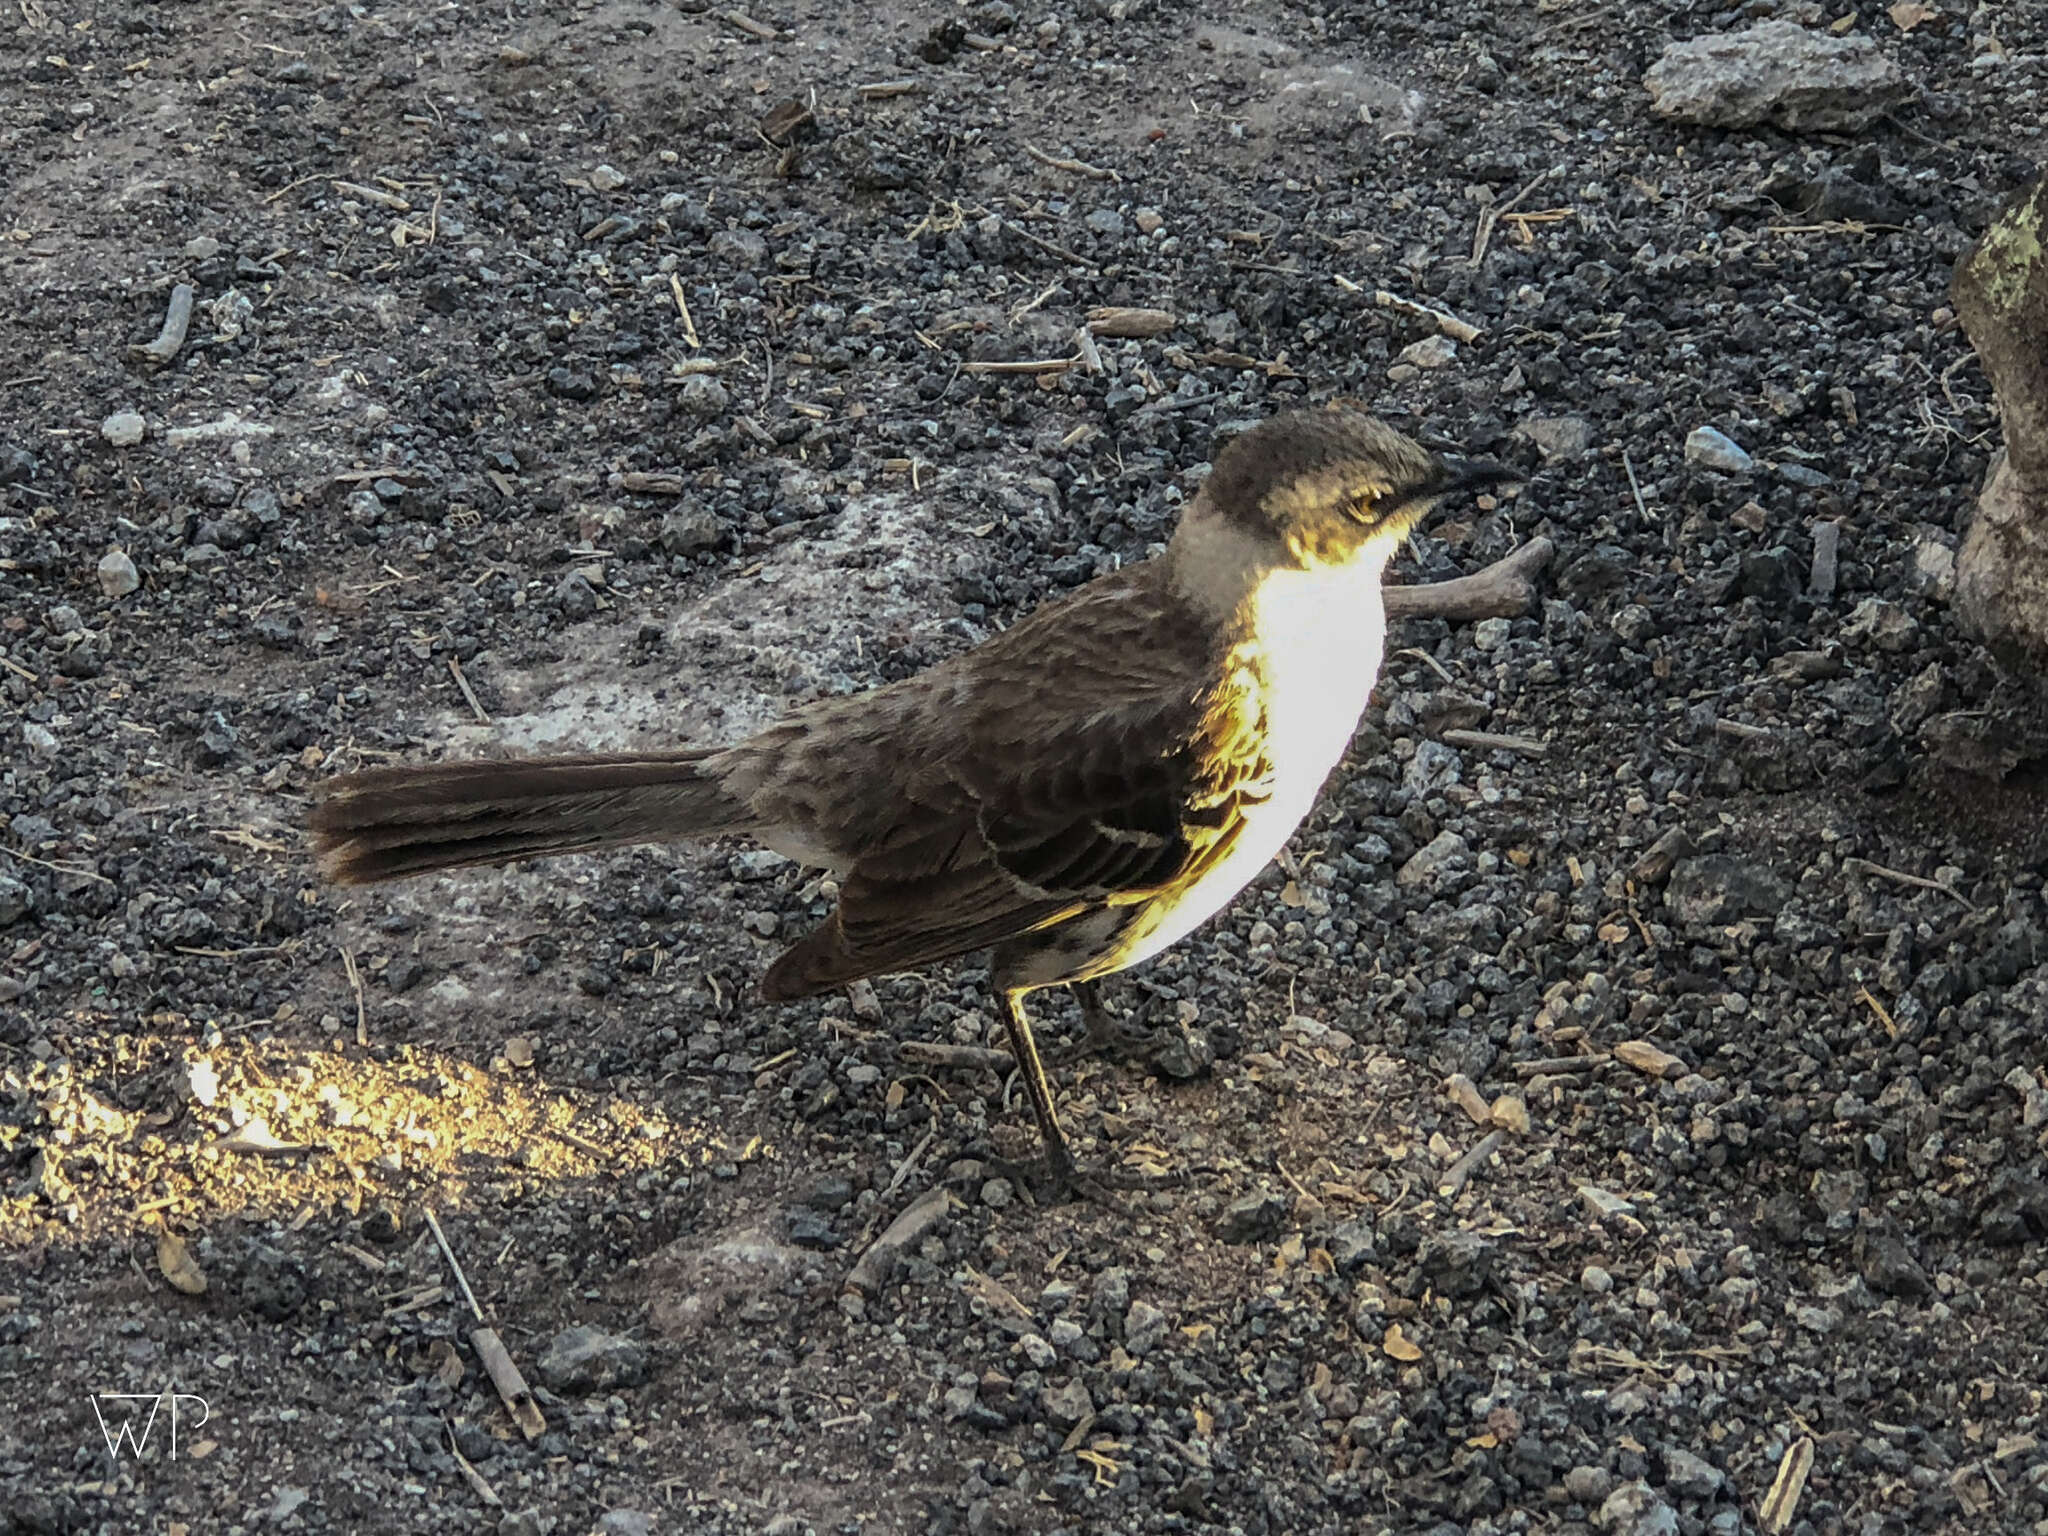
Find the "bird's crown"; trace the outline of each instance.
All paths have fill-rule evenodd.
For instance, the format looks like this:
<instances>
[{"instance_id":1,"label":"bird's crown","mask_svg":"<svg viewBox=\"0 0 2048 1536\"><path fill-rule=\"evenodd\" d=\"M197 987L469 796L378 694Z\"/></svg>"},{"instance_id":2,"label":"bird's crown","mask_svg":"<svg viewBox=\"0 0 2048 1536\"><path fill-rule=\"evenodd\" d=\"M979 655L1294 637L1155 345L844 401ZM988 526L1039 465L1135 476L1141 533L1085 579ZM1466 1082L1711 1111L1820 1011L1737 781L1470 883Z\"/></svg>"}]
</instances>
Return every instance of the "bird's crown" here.
<instances>
[{"instance_id":1,"label":"bird's crown","mask_svg":"<svg viewBox=\"0 0 2048 1536\"><path fill-rule=\"evenodd\" d=\"M1389 549L1415 525L1439 496L1467 486L1515 478L1501 466L1435 455L1379 419L1354 408L1339 406L1326 410L1293 412L1272 418L1233 438L1217 457L1203 493L1216 515L1261 540L1278 539L1297 563L1319 565L1346 562L1369 548Z\"/></svg>"}]
</instances>

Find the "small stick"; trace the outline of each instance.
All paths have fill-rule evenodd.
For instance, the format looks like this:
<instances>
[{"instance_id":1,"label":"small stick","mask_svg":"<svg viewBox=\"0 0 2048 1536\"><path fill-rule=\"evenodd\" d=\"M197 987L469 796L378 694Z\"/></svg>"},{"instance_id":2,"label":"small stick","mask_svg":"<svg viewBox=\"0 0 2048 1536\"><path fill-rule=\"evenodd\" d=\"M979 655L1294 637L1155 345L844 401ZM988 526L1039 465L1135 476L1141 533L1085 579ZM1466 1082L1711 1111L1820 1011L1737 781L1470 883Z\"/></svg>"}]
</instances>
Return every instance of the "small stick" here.
<instances>
[{"instance_id":1,"label":"small stick","mask_svg":"<svg viewBox=\"0 0 2048 1536\"><path fill-rule=\"evenodd\" d=\"M567 1128L548 1126L547 1131L566 1143L599 1158L607 1158L611 1155L602 1145Z\"/></svg>"},{"instance_id":2,"label":"small stick","mask_svg":"<svg viewBox=\"0 0 2048 1536\"><path fill-rule=\"evenodd\" d=\"M38 674L7 657L0 657L0 664L32 684L40 684L40 679Z\"/></svg>"},{"instance_id":3,"label":"small stick","mask_svg":"<svg viewBox=\"0 0 2048 1536\"><path fill-rule=\"evenodd\" d=\"M61 873L79 876L114 886L117 882L94 871L61 864L16 850L0 848L0 852L16 859Z\"/></svg>"},{"instance_id":4,"label":"small stick","mask_svg":"<svg viewBox=\"0 0 2048 1536\"><path fill-rule=\"evenodd\" d=\"M489 1507L501 1507L501 1500L491 1485L463 1455L457 1445L453 1425L444 1416L444 1428L447 1434L448 1448L462 1474L481 1500Z\"/></svg>"},{"instance_id":5,"label":"small stick","mask_svg":"<svg viewBox=\"0 0 2048 1536\"><path fill-rule=\"evenodd\" d=\"M998 215L999 221L1003 228L1067 262L1093 270L1099 270L1098 264L1083 257L1067 248L1045 239L1024 228L1013 221ZM981 209L965 210L971 217L978 218L989 216L991 210Z\"/></svg>"},{"instance_id":6,"label":"small stick","mask_svg":"<svg viewBox=\"0 0 2048 1536\"><path fill-rule=\"evenodd\" d=\"M902 1253L921 1238L928 1229L944 1215L953 1203L952 1196L942 1185L926 1192L904 1210L859 1258L848 1275L848 1286L869 1296L879 1291L893 1272Z\"/></svg>"},{"instance_id":7,"label":"small stick","mask_svg":"<svg viewBox=\"0 0 2048 1536\"><path fill-rule=\"evenodd\" d=\"M438 1303L447 1296L446 1287L436 1284L421 1289L409 1295L403 1300L385 1308L382 1316L386 1318L405 1315Z\"/></svg>"},{"instance_id":8,"label":"small stick","mask_svg":"<svg viewBox=\"0 0 2048 1536\"><path fill-rule=\"evenodd\" d=\"M1494 229L1499 219L1520 204L1525 198L1554 173L1557 167L1552 167L1540 172L1504 203L1491 204L1482 209L1475 234L1474 246L1470 264L1475 268L1482 264Z\"/></svg>"},{"instance_id":9,"label":"small stick","mask_svg":"<svg viewBox=\"0 0 2048 1536\"><path fill-rule=\"evenodd\" d=\"M1499 1150L1505 1139L1502 1131L1494 1130L1484 1137L1445 1171L1438 1184L1438 1194L1447 1197L1454 1197L1460 1193L1475 1171L1482 1166Z\"/></svg>"},{"instance_id":10,"label":"small stick","mask_svg":"<svg viewBox=\"0 0 2048 1536\"><path fill-rule=\"evenodd\" d=\"M1441 739L1447 744L1479 750L1503 750L1538 758L1547 757L1548 743L1531 738L1467 729L1453 729L1442 732Z\"/></svg>"},{"instance_id":11,"label":"small stick","mask_svg":"<svg viewBox=\"0 0 2048 1536\"><path fill-rule=\"evenodd\" d=\"M1842 861L1845 872L1861 872L1876 875L1903 884L1942 893L1957 901L1970 910L1977 910L1976 905L1965 897L1950 884L1890 868L1859 858L1849 858Z\"/></svg>"},{"instance_id":12,"label":"small stick","mask_svg":"<svg viewBox=\"0 0 2048 1536\"><path fill-rule=\"evenodd\" d=\"M159 336L148 344L132 346L129 350L132 357L159 366L168 364L182 347L186 339L194 307L195 291L191 284L180 283L173 288Z\"/></svg>"},{"instance_id":13,"label":"small stick","mask_svg":"<svg viewBox=\"0 0 2048 1536\"><path fill-rule=\"evenodd\" d=\"M1026 143L1023 147L1028 155L1037 162L1054 169L1095 179L1120 183L1122 178L1116 171L1092 165L1074 158L1059 158L1051 156Z\"/></svg>"},{"instance_id":14,"label":"small stick","mask_svg":"<svg viewBox=\"0 0 2048 1536\"><path fill-rule=\"evenodd\" d=\"M776 41L782 34L776 28L763 23L738 10L730 10L723 13L723 20L742 33L762 41Z\"/></svg>"},{"instance_id":15,"label":"small stick","mask_svg":"<svg viewBox=\"0 0 2048 1536\"><path fill-rule=\"evenodd\" d=\"M1096 336L1121 339L1150 339L1174 328L1179 322L1179 315L1172 311L1146 307L1098 306L1089 310L1086 317L1088 331Z\"/></svg>"},{"instance_id":16,"label":"small stick","mask_svg":"<svg viewBox=\"0 0 2048 1536\"><path fill-rule=\"evenodd\" d=\"M1322 1203L1296 1176L1285 1167L1284 1162L1276 1155L1274 1159L1274 1168L1304 1201L1308 1201L1315 1205Z\"/></svg>"},{"instance_id":17,"label":"small stick","mask_svg":"<svg viewBox=\"0 0 2048 1536\"><path fill-rule=\"evenodd\" d=\"M675 273L671 272L669 278L673 299L679 312L684 330L686 343L693 350L700 349L701 345L680 279Z\"/></svg>"},{"instance_id":18,"label":"small stick","mask_svg":"<svg viewBox=\"0 0 2048 1536\"><path fill-rule=\"evenodd\" d=\"M1774 734L1770 729L1735 721L1716 718L1714 722L1715 734L1742 741L1758 741L1770 739Z\"/></svg>"},{"instance_id":19,"label":"small stick","mask_svg":"<svg viewBox=\"0 0 2048 1536\"><path fill-rule=\"evenodd\" d=\"M1009 375L1063 372L1077 365L1082 360L1077 356L1017 361L967 362L963 370L972 374Z\"/></svg>"},{"instance_id":20,"label":"small stick","mask_svg":"<svg viewBox=\"0 0 2048 1536\"><path fill-rule=\"evenodd\" d=\"M351 950L343 948L341 952L345 970L354 994L356 1006L356 1033L358 1046L367 1047L367 1025L364 986L356 958Z\"/></svg>"},{"instance_id":21,"label":"small stick","mask_svg":"<svg viewBox=\"0 0 2048 1536\"><path fill-rule=\"evenodd\" d=\"M1518 1077L1529 1077L1559 1073L1573 1073L1607 1066L1613 1059L1606 1052L1587 1055L1545 1058L1514 1062L1511 1067Z\"/></svg>"},{"instance_id":22,"label":"small stick","mask_svg":"<svg viewBox=\"0 0 2048 1536\"><path fill-rule=\"evenodd\" d=\"M1055 280L1031 300L1011 312L1008 319L1012 325L1016 324L1025 316L1039 308L1063 288L1061 281Z\"/></svg>"},{"instance_id":23,"label":"small stick","mask_svg":"<svg viewBox=\"0 0 2048 1536\"><path fill-rule=\"evenodd\" d=\"M1419 648L1411 647L1392 653L1397 656L1417 659L1432 669L1447 686L1456 687L1457 679L1434 657Z\"/></svg>"},{"instance_id":24,"label":"small stick","mask_svg":"<svg viewBox=\"0 0 2048 1536\"><path fill-rule=\"evenodd\" d=\"M406 198L386 191L343 180L336 180L331 183L335 190L349 196L399 212L411 212L412 205Z\"/></svg>"},{"instance_id":25,"label":"small stick","mask_svg":"<svg viewBox=\"0 0 2048 1536\"><path fill-rule=\"evenodd\" d=\"M1625 447L1623 453L1623 462L1634 500L1639 516L1647 520L1648 516L1645 500L1629 453Z\"/></svg>"},{"instance_id":26,"label":"small stick","mask_svg":"<svg viewBox=\"0 0 2048 1536\"><path fill-rule=\"evenodd\" d=\"M372 1274L381 1277L388 1273L385 1260L363 1248L348 1242L338 1242L333 1246L355 1260Z\"/></svg>"},{"instance_id":27,"label":"small stick","mask_svg":"<svg viewBox=\"0 0 2048 1536\"><path fill-rule=\"evenodd\" d=\"M918 82L913 78L903 78L860 85L856 87L857 94L868 100L888 99L909 94L918 89Z\"/></svg>"},{"instance_id":28,"label":"small stick","mask_svg":"<svg viewBox=\"0 0 2048 1536\"><path fill-rule=\"evenodd\" d=\"M1375 304L1412 316L1432 320L1441 332L1460 342L1470 342L1482 335L1482 328L1465 321L1445 310L1425 303L1405 298L1385 289L1377 289L1373 294ZM1357 284L1349 284L1340 277L1336 280L1342 285L1356 290Z\"/></svg>"},{"instance_id":29,"label":"small stick","mask_svg":"<svg viewBox=\"0 0 2048 1536\"><path fill-rule=\"evenodd\" d=\"M265 197L263 201L267 204L275 202L298 188L322 179L328 179L316 173L295 180Z\"/></svg>"},{"instance_id":30,"label":"small stick","mask_svg":"<svg viewBox=\"0 0 2048 1536\"><path fill-rule=\"evenodd\" d=\"M1551 558L1555 546L1549 538L1539 536L1476 574L1437 583L1386 588L1383 595L1388 621L1420 617L1440 617L1456 623L1492 617L1512 617L1528 612L1535 604L1536 592L1532 578Z\"/></svg>"},{"instance_id":31,"label":"small stick","mask_svg":"<svg viewBox=\"0 0 2048 1536\"><path fill-rule=\"evenodd\" d=\"M1889 1039L1896 1040L1899 1032L1895 1019L1879 1000L1870 992L1867 986L1859 986L1857 992L1858 999L1868 1005L1884 1029Z\"/></svg>"},{"instance_id":32,"label":"small stick","mask_svg":"<svg viewBox=\"0 0 2048 1536\"><path fill-rule=\"evenodd\" d=\"M490 717L478 700L457 658L449 656L449 669L459 689L472 711L478 724L491 724Z\"/></svg>"},{"instance_id":33,"label":"small stick","mask_svg":"<svg viewBox=\"0 0 2048 1536\"><path fill-rule=\"evenodd\" d=\"M931 1145L937 1133L929 1130L892 1173L891 1179L883 1192L884 1199L896 1190L915 1168Z\"/></svg>"},{"instance_id":34,"label":"small stick","mask_svg":"<svg viewBox=\"0 0 2048 1536\"><path fill-rule=\"evenodd\" d=\"M618 476L617 487L622 491L634 494L666 496L683 496L688 488L680 474L640 471L627 471Z\"/></svg>"},{"instance_id":35,"label":"small stick","mask_svg":"<svg viewBox=\"0 0 2048 1536\"><path fill-rule=\"evenodd\" d=\"M1786 1449L1773 1482L1759 1509L1759 1519L1766 1536L1780 1536L1792 1523L1814 1461L1814 1441L1809 1437L1803 1436Z\"/></svg>"},{"instance_id":36,"label":"small stick","mask_svg":"<svg viewBox=\"0 0 2048 1536\"><path fill-rule=\"evenodd\" d=\"M437 1219L431 1209L423 1207L423 1215L437 1243L449 1264L464 1298L478 1323L486 1322L486 1318L463 1269L453 1252Z\"/></svg>"},{"instance_id":37,"label":"small stick","mask_svg":"<svg viewBox=\"0 0 2048 1536\"><path fill-rule=\"evenodd\" d=\"M922 1065L970 1070L988 1070L1006 1075L1013 1067L1014 1061L1008 1052L989 1048L920 1041L904 1041L898 1045L898 1054L905 1061Z\"/></svg>"},{"instance_id":38,"label":"small stick","mask_svg":"<svg viewBox=\"0 0 2048 1536\"><path fill-rule=\"evenodd\" d=\"M431 1209L423 1207L423 1214L458 1283L464 1297L479 1325L468 1336L508 1411L528 1440L535 1440L546 1431L546 1421L518 1369L494 1329L484 1325L485 1317L465 1274Z\"/></svg>"}]
</instances>

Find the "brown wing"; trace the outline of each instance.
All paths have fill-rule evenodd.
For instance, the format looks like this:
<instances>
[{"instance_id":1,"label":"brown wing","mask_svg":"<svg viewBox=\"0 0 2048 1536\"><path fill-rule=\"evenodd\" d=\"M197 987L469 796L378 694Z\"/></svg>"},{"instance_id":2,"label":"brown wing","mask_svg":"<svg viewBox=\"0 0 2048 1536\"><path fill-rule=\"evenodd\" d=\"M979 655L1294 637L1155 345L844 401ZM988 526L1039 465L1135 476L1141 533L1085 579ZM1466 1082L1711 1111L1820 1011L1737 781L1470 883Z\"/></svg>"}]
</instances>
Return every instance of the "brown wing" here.
<instances>
[{"instance_id":1,"label":"brown wing","mask_svg":"<svg viewBox=\"0 0 2048 1536\"><path fill-rule=\"evenodd\" d=\"M1109 673L1062 669L1064 709L1013 710L983 721L940 781L923 778L924 815L905 819L856 859L831 920L777 961L762 982L770 999L809 995L866 975L919 968L1108 906L1137 902L1192 879L1228 850L1241 828L1243 806L1263 796L1268 773L1256 689L1190 688L1130 697L1132 662ZM1124 694L1114 707L1085 708L1087 699Z\"/></svg>"}]
</instances>

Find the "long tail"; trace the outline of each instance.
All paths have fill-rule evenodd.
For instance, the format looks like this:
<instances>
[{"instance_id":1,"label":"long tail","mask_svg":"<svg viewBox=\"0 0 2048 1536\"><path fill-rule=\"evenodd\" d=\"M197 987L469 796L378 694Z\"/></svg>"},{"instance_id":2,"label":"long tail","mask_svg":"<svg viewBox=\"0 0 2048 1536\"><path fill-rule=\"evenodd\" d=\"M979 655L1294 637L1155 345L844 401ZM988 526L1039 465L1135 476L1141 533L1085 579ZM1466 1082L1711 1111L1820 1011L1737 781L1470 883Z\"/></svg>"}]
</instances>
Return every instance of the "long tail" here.
<instances>
[{"instance_id":1,"label":"long tail","mask_svg":"<svg viewBox=\"0 0 2048 1536\"><path fill-rule=\"evenodd\" d=\"M327 785L310 819L316 856L326 877L339 884L362 884L452 868L748 830L754 819L745 805L728 795L704 766L716 751L686 751L660 754L583 755L475 761L380 769L337 778Z\"/></svg>"}]
</instances>

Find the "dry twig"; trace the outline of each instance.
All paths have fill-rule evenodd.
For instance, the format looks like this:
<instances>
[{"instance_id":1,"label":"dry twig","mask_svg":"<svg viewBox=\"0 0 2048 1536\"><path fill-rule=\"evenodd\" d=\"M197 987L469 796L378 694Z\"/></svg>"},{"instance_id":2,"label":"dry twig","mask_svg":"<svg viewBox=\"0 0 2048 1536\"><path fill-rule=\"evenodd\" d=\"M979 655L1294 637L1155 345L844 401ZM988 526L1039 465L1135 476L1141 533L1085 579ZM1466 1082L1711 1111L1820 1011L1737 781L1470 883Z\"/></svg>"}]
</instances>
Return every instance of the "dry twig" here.
<instances>
[{"instance_id":1,"label":"dry twig","mask_svg":"<svg viewBox=\"0 0 2048 1536\"><path fill-rule=\"evenodd\" d=\"M1380 289L1374 291L1373 297L1376 304L1414 317L1427 319L1434 323L1440 332L1462 343L1472 341L1482 334L1482 329L1438 307L1399 296L1388 290ZM1358 287L1339 278L1339 284L1354 288Z\"/></svg>"},{"instance_id":2,"label":"dry twig","mask_svg":"<svg viewBox=\"0 0 2048 1536\"><path fill-rule=\"evenodd\" d=\"M354 952L344 947L341 952L346 974L353 992L356 1006L356 1033L358 1046L367 1047L367 1015L364 985Z\"/></svg>"},{"instance_id":3,"label":"dry twig","mask_svg":"<svg viewBox=\"0 0 2048 1536\"><path fill-rule=\"evenodd\" d=\"M1495 617L1513 617L1529 612L1537 602L1533 576L1550 560L1555 548L1550 538L1538 536L1499 561L1474 574L1439 583L1390 587L1383 593L1388 621L1421 617L1439 617L1456 623Z\"/></svg>"},{"instance_id":4,"label":"dry twig","mask_svg":"<svg viewBox=\"0 0 2048 1536\"><path fill-rule=\"evenodd\" d=\"M530 1442L546 1432L546 1422L530 1390L495 1330L486 1325L485 1315L465 1274L431 1209L423 1207L423 1215L455 1277L464 1298L479 1326L470 1331L470 1340L513 1420Z\"/></svg>"},{"instance_id":5,"label":"dry twig","mask_svg":"<svg viewBox=\"0 0 2048 1536\"><path fill-rule=\"evenodd\" d=\"M683 326L686 344L693 350L700 349L701 345L687 301L681 279L671 271L669 278L672 296Z\"/></svg>"},{"instance_id":6,"label":"dry twig","mask_svg":"<svg viewBox=\"0 0 2048 1536\"><path fill-rule=\"evenodd\" d=\"M1122 182L1120 175L1112 169L1098 167L1074 158L1064 158L1051 156L1027 143L1022 147L1032 159L1050 168L1095 179L1116 183Z\"/></svg>"},{"instance_id":7,"label":"dry twig","mask_svg":"<svg viewBox=\"0 0 2048 1536\"><path fill-rule=\"evenodd\" d=\"M1767 1536L1779 1536L1793 1523L1814 1459L1814 1441L1809 1437L1803 1436L1786 1449L1770 1489L1759 1508L1760 1523Z\"/></svg>"},{"instance_id":8,"label":"dry twig","mask_svg":"<svg viewBox=\"0 0 2048 1536\"><path fill-rule=\"evenodd\" d=\"M873 1295L886 1283L901 1255L925 1233L950 1207L953 1196L942 1186L928 1191L904 1210L860 1257L848 1275L848 1286L864 1294Z\"/></svg>"},{"instance_id":9,"label":"dry twig","mask_svg":"<svg viewBox=\"0 0 2048 1536\"><path fill-rule=\"evenodd\" d=\"M1452 1199L1460 1193L1473 1174L1489 1160L1501 1147L1505 1138L1503 1131L1495 1130L1490 1132L1447 1169L1438 1182L1438 1195Z\"/></svg>"},{"instance_id":10,"label":"dry twig","mask_svg":"<svg viewBox=\"0 0 2048 1536\"><path fill-rule=\"evenodd\" d=\"M1887 867L1859 858L1848 858L1843 861L1844 872L1872 874L1897 883L1938 892L1948 896L1962 904L1968 910L1977 911L1976 905L1963 895L1951 884Z\"/></svg>"},{"instance_id":11,"label":"dry twig","mask_svg":"<svg viewBox=\"0 0 2048 1536\"><path fill-rule=\"evenodd\" d=\"M1503 750L1538 758L1548 756L1548 743L1531 738L1467 729L1450 729L1442 733L1441 740L1450 745L1478 750Z\"/></svg>"},{"instance_id":12,"label":"dry twig","mask_svg":"<svg viewBox=\"0 0 2048 1536\"><path fill-rule=\"evenodd\" d=\"M132 357L155 366L167 365L184 345L190 325L196 294L191 284L179 283L173 288L159 336L148 344L132 346L129 350Z\"/></svg>"},{"instance_id":13,"label":"dry twig","mask_svg":"<svg viewBox=\"0 0 2048 1536\"><path fill-rule=\"evenodd\" d=\"M903 1041L898 1048L899 1056L905 1061L923 1065L971 1070L987 1070L1006 1075L1015 1065L1009 1052L990 1048L921 1041Z\"/></svg>"},{"instance_id":14,"label":"dry twig","mask_svg":"<svg viewBox=\"0 0 2048 1536\"><path fill-rule=\"evenodd\" d=\"M468 704L477 723L487 725L491 723L490 717L476 696L457 658L449 656L449 669L462 695Z\"/></svg>"},{"instance_id":15,"label":"dry twig","mask_svg":"<svg viewBox=\"0 0 2048 1536\"><path fill-rule=\"evenodd\" d=\"M1511 212L1540 185L1554 174L1558 168L1552 167L1540 172L1504 203L1488 204L1481 212L1475 232L1474 246L1470 264L1476 268L1482 264L1494 230L1501 217Z\"/></svg>"}]
</instances>

